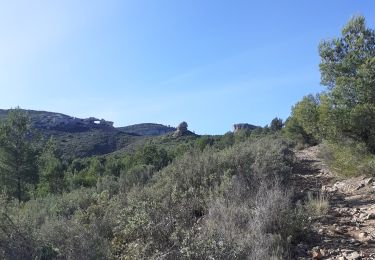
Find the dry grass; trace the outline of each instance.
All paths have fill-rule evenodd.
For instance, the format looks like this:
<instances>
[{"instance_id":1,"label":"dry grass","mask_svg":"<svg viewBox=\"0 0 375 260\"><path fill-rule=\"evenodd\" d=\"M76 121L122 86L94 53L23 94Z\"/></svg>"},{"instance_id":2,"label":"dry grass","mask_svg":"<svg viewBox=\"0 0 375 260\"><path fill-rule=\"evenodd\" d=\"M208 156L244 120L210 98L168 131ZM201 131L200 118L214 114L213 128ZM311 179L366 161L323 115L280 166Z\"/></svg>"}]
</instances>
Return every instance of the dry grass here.
<instances>
[{"instance_id":1,"label":"dry grass","mask_svg":"<svg viewBox=\"0 0 375 260\"><path fill-rule=\"evenodd\" d=\"M320 192L319 194L315 196L311 193L308 193L308 196L306 204L306 208L310 214L311 215L317 217L323 216L327 214L328 212L329 206L329 202L327 198L323 195Z\"/></svg>"}]
</instances>

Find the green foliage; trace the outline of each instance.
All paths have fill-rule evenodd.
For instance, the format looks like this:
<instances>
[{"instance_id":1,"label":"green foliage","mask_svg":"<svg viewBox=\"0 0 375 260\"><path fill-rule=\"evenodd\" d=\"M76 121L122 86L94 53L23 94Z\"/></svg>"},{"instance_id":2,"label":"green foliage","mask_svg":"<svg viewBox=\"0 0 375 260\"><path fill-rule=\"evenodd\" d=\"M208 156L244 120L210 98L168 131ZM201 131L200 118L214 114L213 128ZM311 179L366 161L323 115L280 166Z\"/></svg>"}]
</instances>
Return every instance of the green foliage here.
<instances>
[{"instance_id":1,"label":"green foliage","mask_svg":"<svg viewBox=\"0 0 375 260\"><path fill-rule=\"evenodd\" d=\"M374 86L375 82L374 78L375 72L375 31L366 27L365 18L361 16L357 16L350 20L347 25L343 28L341 37L326 41L322 41L319 47L319 51L321 59L320 67L322 84L328 87L329 102L331 102L332 112L334 116L330 117L331 123L336 131L335 136L343 136L350 137L365 143L373 151L375 150L374 133L373 129L374 125L375 90Z\"/></svg>"},{"instance_id":2,"label":"green foliage","mask_svg":"<svg viewBox=\"0 0 375 260\"><path fill-rule=\"evenodd\" d=\"M30 188L37 183L38 179L36 162L37 150L34 143L35 133L33 133L28 116L24 111L18 108L9 111L7 120L1 125L0 132L0 185L7 194L16 198L20 202L27 199L29 195Z\"/></svg>"},{"instance_id":3,"label":"green foliage","mask_svg":"<svg viewBox=\"0 0 375 260\"><path fill-rule=\"evenodd\" d=\"M298 214L293 210L291 210L289 195L276 183L259 187L256 192L248 192L245 185L238 180L233 179L225 193L211 202L209 206L208 213L202 223L198 234L193 238L185 242L184 254L190 259L284 259L289 257L288 252L288 236L290 241L297 238L301 226L297 225Z\"/></svg>"},{"instance_id":4,"label":"green foliage","mask_svg":"<svg viewBox=\"0 0 375 260\"><path fill-rule=\"evenodd\" d=\"M223 149L231 146L234 145L235 141L235 137L233 133L231 132L227 132L227 133L220 137L218 141L217 140L217 145L216 145L219 149Z\"/></svg>"},{"instance_id":5,"label":"green foliage","mask_svg":"<svg viewBox=\"0 0 375 260\"><path fill-rule=\"evenodd\" d=\"M366 27L365 17L359 16L351 19L343 29L341 37L322 41L319 46L321 79L321 83L328 88L326 93L322 94L317 98L310 96L305 97L293 107L291 116L286 123L285 133L299 142L310 144L315 144L323 139L339 142L349 138L366 144L371 152L375 152L375 134L374 130L375 122L375 31Z\"/></svg>"},{"instance_id":6,"label":"green foliage","mask_svg":"<svg viewBox=\"0 0 375 260\"><path fill-rule=\"evenodd\" d=\"M51 193L61 193L64 189L64 169L63 164L61 159L61 155L57 149L56 144L54 140L50 139L45 146L41 154L38 159L39 172L39 176L38 191L39 195L45 196Z\"/></svg>"},{"instance_id":7,"label":"green foliage","mask_svg":"<svg viewBox=\"0 0 375 260\"><path fill-rule=\"evenodd\" d=\"M89 159L77 160L73 161L64 176L66 182L70 190L72 190L81 187L91 187L95 186L98 178L103 175L104 169L102 164L99 158L94 157Z\"/></svg>"},{"instance_id":8,"label":"green foliage","mask_svg":"<svg viewBox=\"0 0 375 260\"><path fill-rule=\"evenodd\" d=\"M141 191L137 189L128 194L126 203L128 207L122 211L114 237L113 243L116 256L127 259L138 258L156 258L166 254L173 258L198 258L203 256L207 258L219 255L221 259L226 257L224 253L222 255L214 250L205 253L206 246L199 244L208 242L203 237L203 228L196 229L201 218L209 212L211 203L219 196L232 193L228 190L232 179L242 179L239 183L243 185L241 189L242 203L250 203L259 189L260 183L275 180L286 181L291 170L292 156L284 142L263 139L257 141L242 143L219 152L207 149L202 152L193 151L189 152L155 175L151 184ZM247 251L241 255L255 256L255 251L247 244ZM276 195L281 199L288 201L287 196ZM234 250L241 251L236 244L232 244ZM290 207L286 206L284 210L289 211ZM276 219L282 216L274 214ZM278 245L286 246L281 241ZM251 211L246 214L257 214ZM250 243L251 239L242 242ZM218 230L224 226L217 226ZM258 198L263 197L262 193ZM237 232L236 228L233 233Z\"/></svg>"},{"instance_id":9,"label":"green foliage","mask_svg":"<svg viewBox=\"0 0 375 260\"><path fill-rule=\"evenodd\" d=\"M206 147L210 147L211 146L215 143L215 139L213 137L209 136L202 136L196 140L195 143L197 144L195 144L198 148L199 150L203 151Z\"/></svg>"},{"instance_id":10,"label":"green foliage","mask_svg":"<svg viewBox=\"0 0 375 260\"><path fill-rule=\"evenodd\" d=\"M274 132L280 131L282 128L284 124L283 123L282 119L280 118L275 117L271 122L270 125L270 130Z\"/></svg>"},{"instance_id":11,"label":"green foliage","mask_svg":"<svg viewBox=\"0 0 375 260\"><path fill-rule=\"evenodd\" d=\"M172 152L168 153L164 148L160 148L155 145L146 145L141 147L140 147L133 153L126 154L122 157L119 156L95 157L80 159L76 159L71 162L65 174L65 181L71 190L81 187L94 187L103 176L113 176L122 180L126 179L125 183L131 186L137 184L137 185L146 182L136 178L142 178L135 176L147 168L145 174L149 177L143 176L147 181L153 173L163 168L171 162L175 155Z\"/></svg>"},{"instance_id":12,"label":"green foliage","mask_svg":"<svg viewBox=\"0 0 375 260\"><path fill-rule=\"evenodd\" d=\"M286 131L290 136L299 138L303 140L303 142L310 144L315 144L319 138L319 133L318 122L319 118L318 107L318 101L314 96L310 95L306 96L292 108L291 119L287 121L286 126Z\"/></svg>"},{"instance_id":13,"label":"green foliage","mask_svg":"<svg viewBox=\"0 0 375 260\"><path fill-rule=\"evenodd\" d=\"M358 103L367 103L369 98L373 97L371 90L367 88L362 89L363 85L354 84L358 80L365 79L362 75L364 70L371 69L375 52L375 35L374 30L366 27L365 17L358 16L351 19L343 29L341 37L323 41L320 43L319 52L321 59L320 67L321 75L321 83L333 91L333 95L338 105L352 106Z\"/></svg>"},{"instance_id":14,"label":"green foliage","mask_svg":"<svg viewBox=\"0 0 375 260\"><path fill-rule=\"evenodd\" d=\"M319 135L321 139L325 139L336 140L340 139L340 134L338 130L337 129L338 125L337 124L333 124L334 120L341 117L337 115L337 111L334 111L331 99L330 98L327 94L320 94L319 97L318 113L319 117L318 123L319 131Z\"/></svg>"},{"instance_id":15,"label":"green foliage","mask_svg":"<svg viewBox=\"0 0 375 260\"><path fill-rule=\"evenodd\" d=\"M121 162L121 167L115 163L115 159L94 158L73 161L69 167L67 180L75 177L69 174L81 175L88 172L95 173L96 187L74 189L69 192L58 193L33 199L18 206L12 201L4 200L7 216L13 225L6 222L8 233L0 236L0 257L7 259L13 258L8 248L17 249L22 259L49 259L53 258L70 259L108 259L112 258L129 259L156 258L181 259L222 258L242 259L246 257L254 259L267 259L271 257L288 257L288 247L292 237L299 232L296 228L297 219L288 194L284 191L284 184L287 184L293 163L293 155L289 149L289 144L282 140L270 136L261 138L248 139L224 149L207 146L203 151L199 149L189 150L164 167L160 166L161 158L166 158L159 148L141 148L128 158L118 158ZM41 158L50 158L55 150L47 146ZM8 240L9 233L17 239L16 231L26 239ZM116 173L119 166L120 174L109 174L113 168ZM111 166L106 169L107 161ZM162 167L158 172L155 167ZM130 158L136 162L131 164Z\"/></svg>"},{"instance_id":16,"label":"green foliage","mask_svg":"<svg viewBox=\"0 0 375 260\"><path fill-rule=\"evenodd\" d=\"M330 142L326 141L320 145L320 155L330 167L333 172L340 176L347 177L351 177L360 175L362 174L375 176L375 155L371 154L367 149L366 144L348 139L344 142L337 143L335 142Z\"/></svg>"},{"instance_id":17,"label":"green foliage","mask_svg":"<svg viewBox=\"0 0 375 260\"><path fill-rule=\"evenodd\" d=\"M127 171L121 174L121 175L119 179L119 185L120 185L119 189L124 192L128 191L129 190L134 186L142 186L146 184L152 177L156 170L154 166L150 165L138 165L133 167Z\"/></svg>"},{"instance_id":18,"label":"green foliage","mask_svg":"<svg viewBox=\"0 0 375 260\"><path fill-rule=\"evenodd\" d=\"M135 163L136 164L152 165L153 166L158 170L159 170L167 165L168 165L171 160L166 150L162 148L158 149L155 145L145 145L137 151L134 157Z\"/></svg>"}]
</instances>

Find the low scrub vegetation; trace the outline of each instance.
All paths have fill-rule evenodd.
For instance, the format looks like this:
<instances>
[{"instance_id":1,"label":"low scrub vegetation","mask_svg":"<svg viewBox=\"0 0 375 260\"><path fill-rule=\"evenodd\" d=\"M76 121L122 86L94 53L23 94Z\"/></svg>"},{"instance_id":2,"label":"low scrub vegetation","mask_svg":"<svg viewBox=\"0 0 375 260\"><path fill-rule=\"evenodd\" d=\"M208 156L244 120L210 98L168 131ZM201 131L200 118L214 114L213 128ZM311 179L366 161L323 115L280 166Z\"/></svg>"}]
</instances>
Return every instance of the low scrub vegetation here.
<instances>
[{"instance_id":1,"label":"low scrub vegetation","mask_svg":"<svg viewBox=\"0 0 375 260\"><path fill-rule=\"evenodd\" d=\"M36 198L20 204L6 196L2 196L2 215L0 243L0 253L2 258L11 259L107 259L111 258L128 259L156 258L173 259L277 259L288 258L290 244L297 236L302 227L300 218L292 204L290 194L286 189L294 158L286 141L269 137L246 141L222 150L208 148L202 151L193 148L156 172L152 166L141 166L130 169L120 176L108 175L98 178L96 187L80 188L68 192Z\"/></svg>"},{"instance_id":2,"label":"low scrub vegetation","mask_svg":"<svg viewBox=\"0 0 375 260\"><path fill-rule=\"evenodd\" d=\"M324 160L335 174L342 177L352 177L362 175L366 175L375 176L375 155L369 152L365 144L350 140L345 140L347 141L338 143L325 141L319 147L319 154Z\"/></svg>"}]
</instances>

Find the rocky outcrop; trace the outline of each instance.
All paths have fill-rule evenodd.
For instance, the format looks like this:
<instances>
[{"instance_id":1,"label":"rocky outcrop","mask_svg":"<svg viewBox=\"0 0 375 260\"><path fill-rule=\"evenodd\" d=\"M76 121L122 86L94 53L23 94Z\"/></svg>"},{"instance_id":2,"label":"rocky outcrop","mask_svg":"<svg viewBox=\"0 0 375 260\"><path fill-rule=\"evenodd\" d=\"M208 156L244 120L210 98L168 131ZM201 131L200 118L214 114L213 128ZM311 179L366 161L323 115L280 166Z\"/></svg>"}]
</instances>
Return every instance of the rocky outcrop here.
<instances>
[{"instance_id":1,"label":"rocky outcrop","mask_svg":"<svg viewBox=\"0 0 375 260\"><path fill-rule=\"evenodd\" d=\"M93 129L113 128L113 122L104 120L105 119L99 119L92 117L84 119L66 116L64 115L41 115L36 122L34 121L35 128L39 128L51 130L55 130L69 132L76 132L85 131Z\"/></svg>"},{"instance_id":2,"label":"rocky outcrop","mask_svg":"<svg viewBox=\"0 0 375 260\"><path fill-rule=\"evenodd\" d=\"M181 133L182 134L186 133L188 130L188 124L184 121L180 123L177 127L177 132Z\"/></svg>"},{"instance_id":3,"label":"rocky outcrop","mask_svg":"<svg viewBox=\"0 0 375 260\"><path fill-rule=\"evenodd\" d=\"M195 135L194 133L188 130L188 124L184 121L182 122L178 125L176 130L173 134L174 137L178 137L190 135Z\"/></svg>"},{"instance_id":4,"label":"rocky outcrop","mask_svg":"<svg viewBox=\"0 0 375 260\"><path fill-rule=\"evenodd\" d=\"M234 130L234 134L235 133L241 130L246 130L250 131L255 129L259 127L246 123L240 123L238 124L234 124L233 126Z\"/></svg>"}]
</instances>

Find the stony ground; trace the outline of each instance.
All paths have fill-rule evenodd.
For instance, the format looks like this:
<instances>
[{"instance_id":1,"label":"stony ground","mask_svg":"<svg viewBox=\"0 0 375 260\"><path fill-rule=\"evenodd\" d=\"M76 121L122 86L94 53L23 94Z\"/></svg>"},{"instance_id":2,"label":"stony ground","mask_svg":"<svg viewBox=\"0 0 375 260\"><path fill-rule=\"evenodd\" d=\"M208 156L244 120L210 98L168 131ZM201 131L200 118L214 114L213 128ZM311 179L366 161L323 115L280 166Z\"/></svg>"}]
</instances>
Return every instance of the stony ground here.
<instances>
[{"instance_id":1,"label":"stony ground","mask_svg":"<svg viewBox=\"0 0 375 260\"><path fill-rule=\"evenodd\" d=\"M307 231L302 243L298 244L295 249L294 259L338 259L342 260L357 259L375 259L375 179L363 176L359 177L344 179L340 179L334 176L318 156L318 147L310 147L310 148L296 152L299 163L295 170L294 180L296 189L296 200L305 201L309 193L316 197L323 197L329 204L327 212L318 217L311 219L312 225L312 231Z\"/></svg>"}]
</instances>

